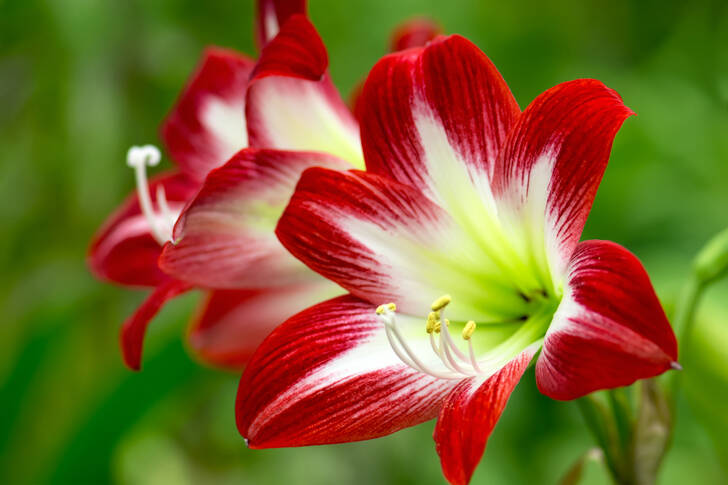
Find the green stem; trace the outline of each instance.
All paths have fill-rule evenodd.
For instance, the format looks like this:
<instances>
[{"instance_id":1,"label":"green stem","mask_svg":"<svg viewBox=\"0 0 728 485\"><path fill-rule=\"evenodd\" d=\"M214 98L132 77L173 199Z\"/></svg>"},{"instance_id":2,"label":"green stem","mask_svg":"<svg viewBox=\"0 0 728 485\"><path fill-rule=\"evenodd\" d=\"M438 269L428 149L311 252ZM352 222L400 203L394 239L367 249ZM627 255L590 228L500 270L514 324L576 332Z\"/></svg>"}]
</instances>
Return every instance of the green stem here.
<instances>
[{"instance_id":1,"label":"green stem","mask_svg":"<svg viewBox=\"0 0 728 485\"><path fill-rule=\"evenodd\" d=\"M598 445L604 453L605 462L615 483L620 485L630 483L626 478L627 474L627 469L624 459L623 453L621 453L617 428L614 418L603 404L593 395L588 395L576 401L587 426Z\"/></svg>"},{"instance_id":2,"label":"green stem","mask_svg":"<svg viewBox=\"0 0 728 485\"><path fill-rule=\"evenodd\" d=\"M683 289L676 306L673 321L673 326L675 330L680 336L678 340L680 344L681 350L687 348L687 341L692 331L694 324L698 304L707 285L694 273L689 278Z\"/></svg>"},{"instance_id":3,"label":"green stem","mask_svg":"<svg viewBox=\"0 0 728 485\"><path fill-rule=\"evenodd\" d=\"M692 271L676 305L673 321L673 326L679 337L680 354L688 348L695 322L695 317L698 305L706 288L714 282L720 279L728 273L728 229L725 229L712 238L699 252L693 262ZM673 405L681 373L673 372L668 383Z\"/></svg>"}]
</instances>

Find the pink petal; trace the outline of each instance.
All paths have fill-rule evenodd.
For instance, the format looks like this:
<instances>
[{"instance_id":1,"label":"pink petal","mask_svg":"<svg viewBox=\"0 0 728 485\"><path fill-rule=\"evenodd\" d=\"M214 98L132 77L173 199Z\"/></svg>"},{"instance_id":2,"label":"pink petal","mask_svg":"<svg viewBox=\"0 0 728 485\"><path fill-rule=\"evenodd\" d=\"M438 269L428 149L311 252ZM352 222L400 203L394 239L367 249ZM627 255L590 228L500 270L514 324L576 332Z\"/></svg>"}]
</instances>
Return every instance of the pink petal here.
<instances>
[{"instance_id":1,"label":"pink petal","mask_svg":"<svg viewBox=\"0 0 728 485\"><path fill-rule=\"evenodd\" d=\"M524 112L511 132L494 175L493 187L501 206L508 203L515 212L528 215L530 206L538 206L538 212L546 214L546 244L553 252L549 256L553 272L561 275L580 237L582 230L607 163L614 137L625 119L633 113L622 101L617 93L595 80L584 79L561 84L547 91L534 100ZM535 247L545 244L543 240L533 242ZM536 231L541 239L544 231Z\"/></svg>"},{"instance_id":2,"label":"pink petal","mask_svg":"<svg viewBox=\"0 0 728 485\"><path fill-rule=\"evenodd\" d=\"M123 325L120 332L120 344L124 363L132 370L140 370L144 337L149 323L167 301L193 288L185 282L170 279L156 288L135 312Z\"/></svg>"},{"instance_id":3,"label":"pink petal","mask_svg":"<svg viewBox=\"0 0 728 485\"><path fill-rule=\"evenodd\" d=\"M434 434L437 449L445 477L452 485L464 485L468 483L483 454L488 439L505 407L510 395L538 349L531 346L513 359L496 373L485 380L473 378L462 381L449 395L440 412Z\"/></svg>"},{"instance_id":4,"label":"pink petal","mask_svg":"<svg viewBox=\"0 0 728 485\"><path fill-rule=\"evenodd\" d=\"M328 154L320 153L246 149L238 153L222 167L211 172L197 195L180 216L174 230L174 243L166 244L159 262L163 270L177 278L205 287L222 289L257 288L298 283L317 277L284 250L273 233L278 219L291 195L301 174L307 167L318 166L346 169L346 163Z\"/></svg>"},{"instance_id":5,"label":"pink petal","mask_svg":"<svg viewBox=\"0 0 728 485\"><path fill-rule=\"evenodd\" d=\"M136 193L130 195L115 213L110 216L94 237L88 252L88 265L96 277L125 285L136 286L156 286L169 279L158 267L157 262L161 249L150 233L148 222L141 212ZM156 203L157 187L161 184L165 189L166 197L172 209L181 209L188 199L192 197L197 189L197 185L181 174L164 174L150 180L150 192L152 201Z\"/></svg>"},{"instance_id":6,"label":"pink petal","mask_svg":"<svg viewBox=\"0 0 728 485\"><path fill-rule=\"evenodd\" d=\"M375 306L351 296L343 296L320 304L300 313L278 327L259 347L242 376L236 406L238 429L252 448L265 448L347 442L379 437L433 418L446 395L458 381L439 380L413 370L401 363L389 346L383 329L374 312Z\"/></svg>"},{"instance_id":7,"label":"pink petal","mask_svg":"<svg viewBox=\"0 0 728 485\"><path fill-rule=\"evenodd\" d=\"M257 0L256 39L259 47L263 47L277 35L281 27L289 17L295 14L306 14L306 0Z\"/></svg>"},{"instance_id":8,"label":"pink petal","mask_svg":"<svg viewBox=\"0 0 728 485\"><path fill-rule=\"evenodd\" d=\"M245 111L245 95L248 81L254 65L253 61L234 51L215 47L206 48L198 67L162 126L161 135L171 156L178 164L181 170L193 179L201 181L209 171L221 165L239 150L247 146L248 141L244 115Z\"/></svg>"},{"instance_id":9,"label":"pink petal","mask_svg":"<svg viewBox=\"0 0 728 485\"><path fill-rule=\"evenodd\" d=\"M358 126L327 74L328 59L325 46L310 21L304 15L293 15L283 26L278 35L264 48L253 75L247 97L246 113L250 146L254 147L327 152L363 167Z\"/></svg>"},{"instance_id":10,"label":"pink petal","mask_svg":"<svg viewBox=\"0 0 728 485\"><path fill-rule=\"evenodd\" d=\"M394 52L411 48L424 46L429 42L435 39L442 31L441 27L433 20L425 17L417 17L408 20L397 26L393 32L390 44L390 52Z\"/></svg>"},{"instance_id":11,"label":"pink petal","mask_svg":"<svg viewBox=\"0 0 728 485\"><path fill-rule=\"evenodd\" d=\"M596 390L630 385L638 379L653 377L667 371L677 359L677 346L675 336L653 289L648 276L637 258L621 246L608 241L584 241L577 246L568 267L568 283L565 294L544 341L543 351L537 362L536 375L539 388L546 395L559 400L575 399Z\"/></svg>"},{"instance_id":12,"label":"pink petal","mask_svg":"<svg viewBox=\"0 0 728 485\"><path fill-rule=\"evenodd\" d=\"M275 327L303 309L322 300L343 293L339 287L322 279L321 283L263 289L243 290L220 290L212 291L202 306L200 314L193 322L189 332L189 343L193 351L206 363L232 369L242 369L262 341Z\"/></svg>"},{"instance_id":13,"label":"pink petal","mask_svg":"<svg viewBox=\"0 0 728 485\"><path fill-rule=\"evenodd\" d=\"M468 40L456 35L436 39L423 48L408 50L387 56L377 63L370 73L363 90L361 103L362 141L368 171L388 175L401 182L421 187L437 198L439 194L438 181L450 174L462 174L466 184L469 180L477 186L486 185L500 148L519 113L519 109L508 87L488 57Z\"/></svg>"}]
</instances>

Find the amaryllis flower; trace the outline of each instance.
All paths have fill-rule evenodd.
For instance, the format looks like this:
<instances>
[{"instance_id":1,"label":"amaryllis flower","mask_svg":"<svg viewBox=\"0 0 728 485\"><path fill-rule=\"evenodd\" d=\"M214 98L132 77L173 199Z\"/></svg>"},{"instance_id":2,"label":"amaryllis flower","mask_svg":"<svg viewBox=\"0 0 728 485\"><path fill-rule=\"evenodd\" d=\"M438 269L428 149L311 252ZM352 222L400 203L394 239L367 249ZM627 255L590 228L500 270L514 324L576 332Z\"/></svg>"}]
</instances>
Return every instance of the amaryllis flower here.
<instances>
[{"instance_id":1,"label":"amaryllis flower","mask_svg":"<svg viewBox=\"0 0 728 485\"><path fill-rule=\"evenodd\" d=\"M157 262L163 245L171 239L174 224L183 208L195 195L209 172L224 163L234 154L249 144L244 114L246 91L256 61L231 50L211 47L206 49L197 69L162 126L161 136L171 157L176 163L175 169L147 181L146 168L157 164L162 156L154 146L134 147L128 152L127 161L135 172L137 189L109 219L94 237L89 252L89 266L98 277L113 282L134 287L150 287L155 289L122 327L121 342L125 363L134 370L140 367L142 343L147 325L166 301L193 288L194 284L170 276L161 271ZM249 322L244 326L247 335L258 338L239 338L242 330L235 315L247 307L260 305L261 298L268 302L280 293L282 302L271 307L281 310L273 319L284 317L299 308L283 305L293 288L275 288L263 296L257 286L240 291L210 292L193 322L189 333L191 346L206 361L217 365L241 366L271 326L258 330ZM262 46L276 34L280 24L293 14L305 12L305 0L260 0L258 4L258 24L267 26L259 31L258 42Z\"/></svg>"},{"instance_id":2,"label":"amaryllis flower","mask_svg":"<svg viewBox=\"0 0 728 485\"><path fill-rule=\"evenodd\" d=\"M536 355L535 374L540 392L557 400L574 399L596 390L627 385L677 366L676 340L643 267L635 256L614 242L578 241L609 157L613 138L624 120L632 114L617 93L595 80L569 81L546 91L521 112L507 85L488 58L462 36L440 37L427 46L384 57L370 73L361 96L361 132L367 172L313 168L305 171L276 231L283 245L308 266L348 290L349 294L313 306L280 325L259 347L242 375L236 408L238 429L253 449L346 442L374 438L438 417L434 437L445 477L452 483L468 483L512 390Z\"/></svg>"},{"instance_id":3,"label":"amaryllis flower","mask_svg":"<svg viewBox=\"0 0 728 485\"><path fill-rule=\"evenodd\" d=\"M290 197L301 172L311 166L338 168L363 167L358 125L342 101L327 73L328 59L323 42L305 16L305 0L259 0L257 21L258 45L265 46L257 64L243 55L220 48L207 48L201 64L162 127L162 138L178 169L147 181L146 167L158 164L161 154L153 146L135 147L128 152L128 163L136 172L137 190L97 233L89 251L89 264L98 277L125 285L155 288L121 330L121 345L125 363L134 370L140 368L143 339L149 322L168 300L193 288L207 289L207 294L189 329L190 346L205 362L234 368L244 365L259 342L277 324L308 305L343 292L340 287L320 277L286 253L273 234L277 219ZM318 151L312 154L246 148L252 147ZM228 226L224 215L243 215ZM303 112L308 116L306 123L298 121ZM166 243L161 269L158 260ZM406 26L398 35L408 35ZM228 162L224 169L212 171Z\"/></svg>"}]
</instances>

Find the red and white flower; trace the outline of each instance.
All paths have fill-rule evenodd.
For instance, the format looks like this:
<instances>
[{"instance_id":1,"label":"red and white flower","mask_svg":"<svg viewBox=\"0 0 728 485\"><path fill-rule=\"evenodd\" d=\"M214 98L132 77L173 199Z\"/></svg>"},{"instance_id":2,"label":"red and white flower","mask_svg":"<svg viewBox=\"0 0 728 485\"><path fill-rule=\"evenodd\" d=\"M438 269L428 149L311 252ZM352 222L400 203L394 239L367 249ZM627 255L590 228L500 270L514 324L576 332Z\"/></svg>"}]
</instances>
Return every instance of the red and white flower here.
<instances>
[{"instance_id":1,"label":"red and white flower","mask_svg":"<svg viewBox=\"0 0 728 485\"><path fill-rule=\"evenodd\" d=\"M123 325L120 337L124 362L132 369L140 369L143 339L149 322L169 299L197 287L209 292L189 329L189 345L205 362L228 367L242 367L257 345L272 328L306 306L344 292L339 286L315 274L286 252L273 233L277 222L303 170L313 166L343 169L363 166L359 127L330 80L326 48L305 14L305 0L259 0L257 26L261 56L257 63L231 50L208 48L199 67L162 126L161 134L171 158L178 163L176 170L147 181L146 168L157 164L162 156L154 146L132 147L126 160L136 173L137 190L97 233L89 251L89 265L98 277L125 285L155 288L153 292Z\"/></svg>"},{"instance_id":2,"label":"red and white flower","mask_svg":"<svg viewBox=\"0 0 728 485\"><path fill-rule=\"evenodd\" d=\"M631 112L616 93L596 80L570 81L546 91L521 112L504 80L487 57L474 45L458 35L438 38L426 46L387 56L374 67L363 88L359 114L366 172L313 168L306 170L277 226L277 235L285 247L305 264L350 292L312 307L281 324L258 348L241 379L236 408L239 430L252 448L312 445L375 438L438 417L434 436L446 478L452 483L468 483L513 388L537 353L536 378L540 391L555 399L573 399L599 389L628 385L638 379L655 376L677 365L676 340L646 273L637 258L615 242L579 240L618 129Z\"/></svg>"}]
</instances>

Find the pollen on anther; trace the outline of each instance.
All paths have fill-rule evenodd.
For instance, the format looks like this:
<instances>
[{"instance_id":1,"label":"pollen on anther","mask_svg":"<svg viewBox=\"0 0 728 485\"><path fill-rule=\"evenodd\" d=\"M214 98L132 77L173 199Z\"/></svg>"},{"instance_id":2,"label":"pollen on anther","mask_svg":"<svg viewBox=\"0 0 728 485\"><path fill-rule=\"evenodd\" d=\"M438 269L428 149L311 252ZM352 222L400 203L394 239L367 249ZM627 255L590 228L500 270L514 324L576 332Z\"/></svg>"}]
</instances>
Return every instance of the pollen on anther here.
<instances>
[{"instance_id":1,"label":"pollen on anther","mask_svg":"<svg viewBox=\"0 0 728 485\"><path fill-rule=\"evenodd\" d=\"M476 324L473 320L469 320L471 321L468 321L463 329L462 334L463 339L468 340L469 341L476 329Z\"/></svg>"},{"instance_id":2,"label":"pollen on anther","mask_svg":"<svg viewBox=\"0 0 728 485\"><path fill-rule=\"evenodd\" d=\"M396 311L397 308L395 303L391 302L386 305L388 310L391 311Z\"/></svg>"},{"instance_id":3,"label":"pollen on anther","mask_svg":"<svg viewBox=\"0 0 728 485\"><path fill-rule=\"evenodd\" d=\"M379 305L376 310L376 314L378 315L382 315L387 309L387 305L383 304L384 305Z\"/></svg>"},{"instance_id":4,"label":"pollen on anther","mask_svg":"<svg viewBox=\"0 0 728 485\"><path fill-rule=\"evenodd\" d=\"M432 303L431 308L434 311L438 311L444 308L451 302L451 297L447 294L442 296L437 299Z\"/></svg>"},{"instance_id":5,"label":"pollen on anther","mask_svg":"<svg viewBox=\"0 0 728 485\"><path fill-rule=\"evenodd\" d=\"M430 312L428 315L426 326L426 330L428 334L430 334L434 331L436 323L438 322L439 316L436 312Z\"/></svg>"}]
</instances>

